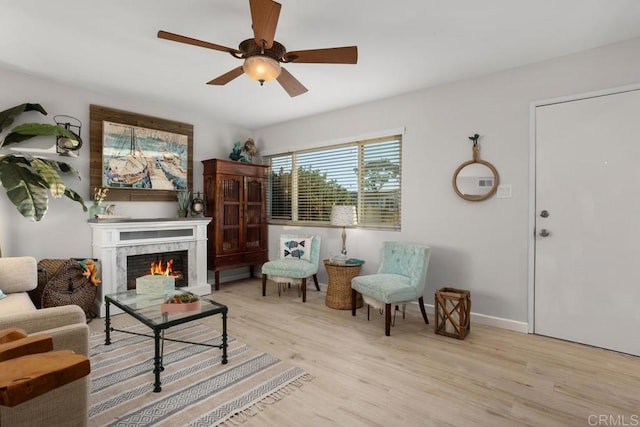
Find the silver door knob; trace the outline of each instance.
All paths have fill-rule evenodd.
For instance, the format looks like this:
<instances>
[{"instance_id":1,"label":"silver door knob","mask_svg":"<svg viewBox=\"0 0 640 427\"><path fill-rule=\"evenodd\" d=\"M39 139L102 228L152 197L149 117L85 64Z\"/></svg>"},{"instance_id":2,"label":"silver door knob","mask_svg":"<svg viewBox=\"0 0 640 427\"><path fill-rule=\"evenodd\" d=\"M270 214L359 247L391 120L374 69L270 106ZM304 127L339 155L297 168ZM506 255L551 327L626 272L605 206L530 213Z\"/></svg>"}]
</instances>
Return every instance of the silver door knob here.
<instances>
[{"instance_id":1,"label":"silver door knob","mask_svg":"<svg viewBox=\"0 0 640 427\"><path fill-rule=\"evenodd\" d=\"M551 234L550 233L547 229L541 229L539 233L540 236L543 237L547 237Z\"/></svg>"}]
</instances>

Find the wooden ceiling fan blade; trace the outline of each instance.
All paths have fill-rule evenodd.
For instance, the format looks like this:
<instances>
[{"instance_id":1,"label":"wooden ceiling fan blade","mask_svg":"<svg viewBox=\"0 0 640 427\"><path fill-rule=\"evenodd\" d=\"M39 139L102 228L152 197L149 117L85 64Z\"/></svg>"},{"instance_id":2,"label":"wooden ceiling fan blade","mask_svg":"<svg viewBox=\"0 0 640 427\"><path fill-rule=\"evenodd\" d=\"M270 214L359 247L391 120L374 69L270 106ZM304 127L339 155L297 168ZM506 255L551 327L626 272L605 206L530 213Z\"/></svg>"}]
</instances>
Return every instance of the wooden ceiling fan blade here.
<instances>
[{"instance_id":1,"label":"wooden ceiling fan blade","mask_svg":"<svg viewBox=\"0 0 640 427\"><path fill-rule=\"evenodd\" d=\"M156 37L168 40L182 43L206 48L225 52L234 53L239 55L241 53L236 49L230 48L225 46L219 45L212 43L172 33L166 31L160 30Z\"/></svg>"},{"instance_id":2,"label":"wooden ceiling fan blade","mask_svg":"<svg viewBox=\"0 0 640 427\"><path fill-rule=\"evenodd\" d=\"M252 22L255 40L258 46L262 46L262 39L265 43L265 48L270 49L273 45L274 38L281 8L281 4L271 0L249 0L250 6Z\"/></svg>"},{"instance_id":3,"label":"wooden ceiling fan blade","mask_svg":"<svg viewBox=\"0 0 640 427\"><path fill-rule=\"evenodd\" d=\"M229 82L236 78L244 73L242 65L224 74L219 76L212 80L206 83L212 85L224 85Z\"/></svg>"},{"instance_id":4,"label":"wooden ceiling fan blade","mask_svg":"<svg viewBox=\"0 0 640 427\"><path fill-rule=\"evenodd\" d=\"M284 56L284 62L305 63L324 63L347 64L357 64L358 53L357 46L349 46L347 47L341 47L320 49L306 50L287 52Z\"/></svg>"},{"instance_id":5,"label":"wooden ceiling fan blade","mask_svg":"<svg viewBox=\"0 0 640 427\"><path fill-rule=\"evenodd\" d=\"M289 95L290 97L294 97L303 94L309 90L305 87L294 77L285 69L281 67L281 72L277 80Z\"/></svg>"}]
</instances>

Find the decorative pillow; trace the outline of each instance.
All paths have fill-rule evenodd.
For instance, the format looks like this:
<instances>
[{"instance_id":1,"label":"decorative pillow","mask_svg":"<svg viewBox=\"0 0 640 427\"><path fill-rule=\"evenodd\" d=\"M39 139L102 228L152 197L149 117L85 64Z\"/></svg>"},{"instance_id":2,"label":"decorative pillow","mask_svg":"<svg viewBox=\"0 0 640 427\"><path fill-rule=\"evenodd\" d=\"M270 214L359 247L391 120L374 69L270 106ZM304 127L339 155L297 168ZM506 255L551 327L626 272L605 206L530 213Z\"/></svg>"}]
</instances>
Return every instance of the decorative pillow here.
<instances>
[{"instance_id":1,"label":"decorative pillow","mask_svg":"<svg viewBox=\"0 0 640 427\"><path fill-rule=\"evenodd\" d=\"M281 237L280 242L281 259L296 258L309 261L311 260L310 256L311 250L312 238L298 238L294 239L282 238Z\"/></svg>"}]
</instances>

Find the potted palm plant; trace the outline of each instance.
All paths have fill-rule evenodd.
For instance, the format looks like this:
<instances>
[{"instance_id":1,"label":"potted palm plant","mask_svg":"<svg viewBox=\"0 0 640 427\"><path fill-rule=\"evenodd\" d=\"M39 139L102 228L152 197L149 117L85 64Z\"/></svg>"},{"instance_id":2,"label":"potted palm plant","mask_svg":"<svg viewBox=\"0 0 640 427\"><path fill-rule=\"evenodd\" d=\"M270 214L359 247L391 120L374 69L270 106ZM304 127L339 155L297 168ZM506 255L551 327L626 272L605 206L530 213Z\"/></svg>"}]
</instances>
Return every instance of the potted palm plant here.
<instances>
[{"instance_id":1,"label":"potted palm plant","mask_svg":"<svg viewBox=\"0 0 640 427\"><path fill-rule=\"evenodd\" d=\"M177 192L178 212L178 216L181 218L187 217L191 196L190 192L186 190L182 190Z\"/></svg>"},{"instance_id":2,"label":"potted palm plant","mask_svg":"<svg viewBox=\"0 0 640 427\"><path fill-rule=\"evenodd\" d=\"M32 221L40 221L47 212L49 199L49 195L55 198L64 196L79 203L86 212L83 198L76 192L65 185L61 175L72 175L80 179L80 173L68 163L15 152L6 154L0 153L0 185L4 188L9 199L23 216ZM60 124L24 123L13 128L0 143L0 149L8 145L19 143L38 136L60 136L80 142L80 137ZM14 122L15 118L26 112L35 111L47 116L46 110L39 104L25 103L0 112L0 133Z\"/></svg>"}]
</instances>

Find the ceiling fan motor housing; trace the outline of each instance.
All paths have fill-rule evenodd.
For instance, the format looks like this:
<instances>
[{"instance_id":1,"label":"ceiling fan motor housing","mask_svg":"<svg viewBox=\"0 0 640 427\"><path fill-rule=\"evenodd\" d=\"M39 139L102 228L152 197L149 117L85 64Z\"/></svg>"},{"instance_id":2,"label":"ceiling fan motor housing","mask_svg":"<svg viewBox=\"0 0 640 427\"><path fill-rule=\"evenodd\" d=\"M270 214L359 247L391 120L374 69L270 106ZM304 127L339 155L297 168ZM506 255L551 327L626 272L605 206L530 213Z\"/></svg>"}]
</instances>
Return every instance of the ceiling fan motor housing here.
<instances>
[{"instance_id":1,"label":"ceiling fan motor housing","mask_svg":"<svg viewBox=\"0 0 640 427\"><path fill-rule=\"evenodd\" d=\"M257 55L262 55L270 57L280 62L283 57L286 53L286 48L281 44L275 41L273 41L272 47L268 49L263 49L263 47L256 43L254 39L248 39L241 42L239 46L239 50L242 54L242 58L246 58Z\"/></svg>"}]
</instances>

